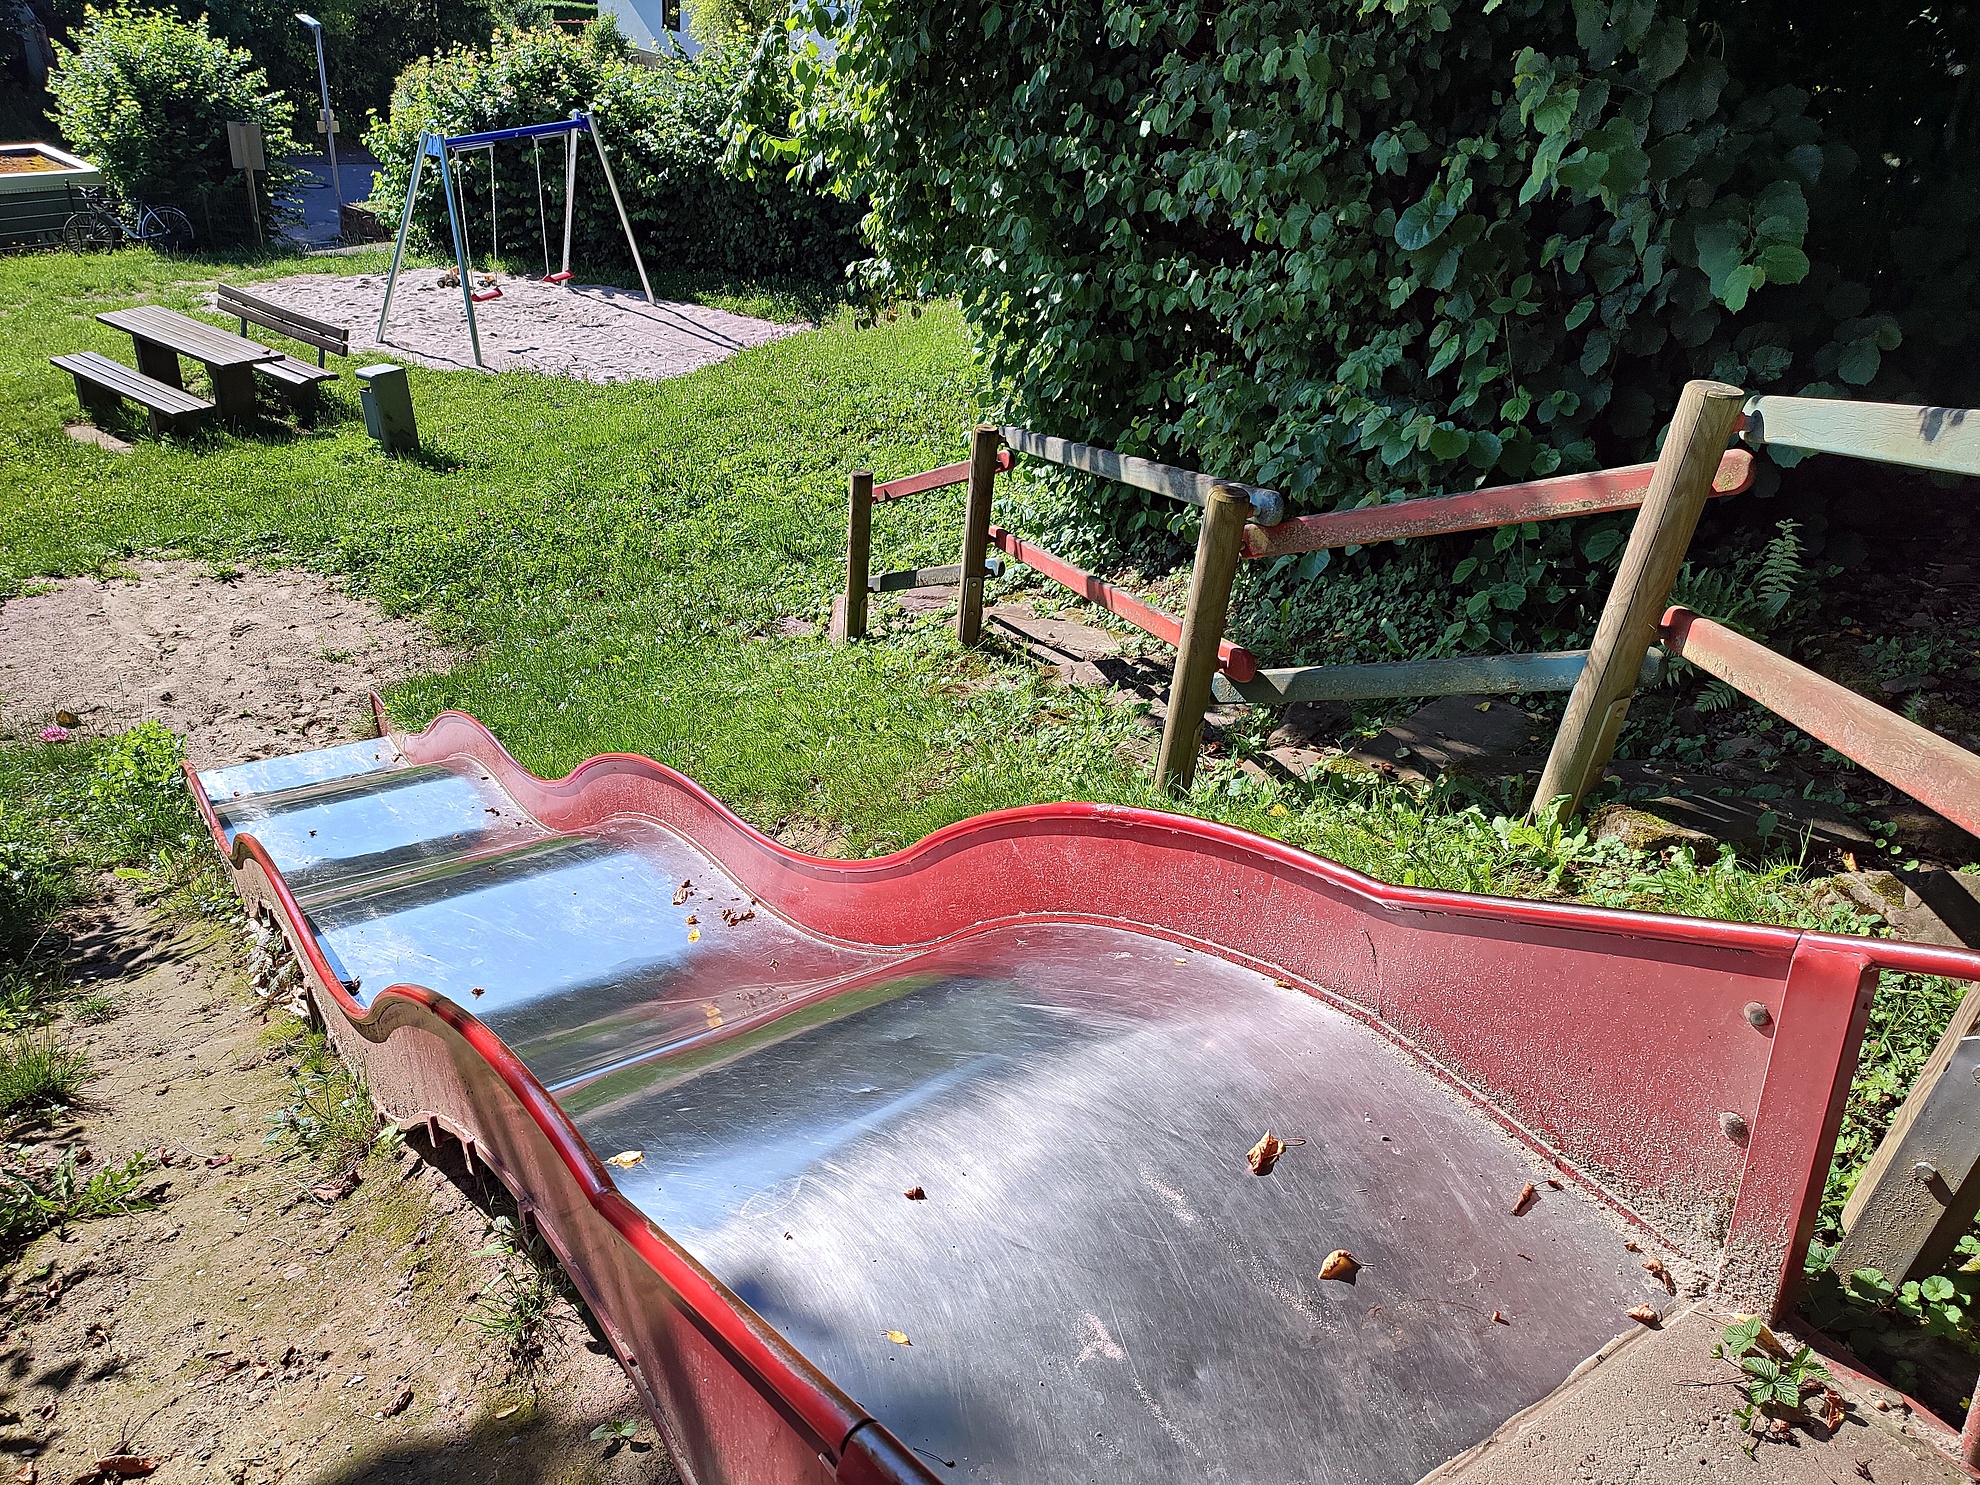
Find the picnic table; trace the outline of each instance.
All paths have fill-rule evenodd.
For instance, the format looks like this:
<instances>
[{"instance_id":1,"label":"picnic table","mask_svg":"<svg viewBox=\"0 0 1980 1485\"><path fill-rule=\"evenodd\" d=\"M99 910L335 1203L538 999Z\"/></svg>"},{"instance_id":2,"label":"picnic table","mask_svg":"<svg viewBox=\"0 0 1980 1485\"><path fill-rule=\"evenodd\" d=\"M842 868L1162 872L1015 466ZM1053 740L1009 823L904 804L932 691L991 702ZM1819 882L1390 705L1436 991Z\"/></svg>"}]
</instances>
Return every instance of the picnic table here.
<instances>
[{"instance_id":1,"label":"picnic table","mask_svg":"<svg viewBox=\"0 0 1980 1485\"><path fill-rule=\"evenodd\" d=\"M182 355L206 365L213 387L214 402L223 418L246 419L253 416L255 402L254 367L283 359L280 352L161 306L147 305L97 314L96 319L133 336L139 371L171 387L182 387L179 359Z\"/></svg>"}]
</instances>

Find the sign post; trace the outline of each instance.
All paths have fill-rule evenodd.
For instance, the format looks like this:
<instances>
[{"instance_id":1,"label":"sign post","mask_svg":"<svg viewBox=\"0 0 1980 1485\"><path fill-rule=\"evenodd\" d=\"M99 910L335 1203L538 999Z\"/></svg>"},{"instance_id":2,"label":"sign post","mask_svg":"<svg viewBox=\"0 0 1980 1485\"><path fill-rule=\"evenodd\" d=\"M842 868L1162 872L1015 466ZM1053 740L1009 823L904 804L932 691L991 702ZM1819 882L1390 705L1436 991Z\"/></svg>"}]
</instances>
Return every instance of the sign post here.
<instances>
[{"instance_id":1,"label":"sign post","mask_svg":"<svg viewBox=\"0 0 1980 1485\"><path fill-rule=\"evenodd\" d=\"M258 246L265 244L254 180L255 171L266 171L262 125L251 121L229 121L227 125L228 139L233 167L244 171L251 216Z\"/></svg>"}]
</instances>

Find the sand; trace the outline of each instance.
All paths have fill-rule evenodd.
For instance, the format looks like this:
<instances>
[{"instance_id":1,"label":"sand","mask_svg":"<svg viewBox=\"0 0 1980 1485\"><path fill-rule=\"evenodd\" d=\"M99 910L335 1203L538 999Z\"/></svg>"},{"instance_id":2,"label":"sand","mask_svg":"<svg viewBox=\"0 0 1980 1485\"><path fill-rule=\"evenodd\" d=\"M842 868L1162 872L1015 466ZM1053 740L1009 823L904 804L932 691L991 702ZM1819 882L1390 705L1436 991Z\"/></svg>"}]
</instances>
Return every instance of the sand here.
<instances>
[{"instance_id":1,"label":"sand","mask_svg":"<svg viewBox=\"0 0 1980 1485\"><path fill-rule=\"evenodd\" d=\"M190 761L202 767L318 747L345 737L372 735L368 693L414 673L447 669L452 660L419 624L386 618L326 577L297 569L219 577L199 562L140 561L130 564L132 579L70 578L0 606L0 731L30 736L65 711L77 715L83 735L110 735L153 717L186 736Z\"/></svg>"},{"instance_id":2,"label":"sand","mask_svg":"<svg viewBox=\"0 0 1980 1485\"><path fill-rule=\"evenodd\" d=\"M667 379L721 361L735 352L811 328L808 324L781 325L704 306L668 301L649 306L639 292L598 285L547 285L532 279L497 275L503 297L475 306L485 369L498 371L522 369L598 383ZM395 287L386 341L376 335L386 278L383 274L300 276L254 285L255 295L351 330L351 348L380 349L436 368L473 369L474 361L460 290L441 286L442 269L403 270Z\"/></svg>"}]
</instances>

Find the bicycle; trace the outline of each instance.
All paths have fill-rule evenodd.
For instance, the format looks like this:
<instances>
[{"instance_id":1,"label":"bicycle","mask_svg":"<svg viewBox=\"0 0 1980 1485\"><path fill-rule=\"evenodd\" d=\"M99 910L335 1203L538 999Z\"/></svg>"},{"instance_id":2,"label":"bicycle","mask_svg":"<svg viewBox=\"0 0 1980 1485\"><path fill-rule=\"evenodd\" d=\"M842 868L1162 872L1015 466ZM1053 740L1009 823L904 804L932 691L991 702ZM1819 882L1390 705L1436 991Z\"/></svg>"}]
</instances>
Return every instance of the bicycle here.
<instances>
[{"instance_id":1,"label":"bicycle","mask_svg":"<svg viewBox=\"0 0 1980 1485\"><path fill-rule=\"evenodd\" d=\"M67 217L62 232L63 245L70 251L81 253L110 251L128 242L166 252L184 251L194 244L194 230L186 213L173 206L153 206L135 199L123 207L105 190L85 187L81 192L85 208Z\"/></svg>"}]
</instances>

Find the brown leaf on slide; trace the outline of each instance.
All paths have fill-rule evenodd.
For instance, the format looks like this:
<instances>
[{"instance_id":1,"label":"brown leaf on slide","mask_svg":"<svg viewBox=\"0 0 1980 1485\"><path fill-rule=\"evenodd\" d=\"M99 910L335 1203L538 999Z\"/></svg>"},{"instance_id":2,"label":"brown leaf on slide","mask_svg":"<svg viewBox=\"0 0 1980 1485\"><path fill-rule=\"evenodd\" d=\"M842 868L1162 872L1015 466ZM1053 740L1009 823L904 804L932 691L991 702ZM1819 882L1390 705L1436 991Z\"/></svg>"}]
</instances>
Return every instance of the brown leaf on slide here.
<instances>
[{"instance_id":1,"label":"brown leaf on slide","mask_svg":"<svg viewBox=\"0 0 1980 1485\"><path fill-rule=\"evenodd\" d=\"M903 1194L908 1201L924 1201L928 1198L923 1187L916 1185L906 1190Z\"/></svg>"},{"instance_id":2,"label":"brown leaf on slide","mask_svg":"<svg viewBox=\"0 0 1980 1485\"><path fill-rule=\"evenodd\" d=\"M1627 1317L1651 1329L1660 1328L1660 1316L1654 1308L1646 1304L1640 1304L1626 1311Z\"/></svg>"},{"instance_id":3,"label":"brown leaf on slide","mask_svg":"<svg viewBox=\"0 0 1980 1485\"><path fill-rule=\"evenodd\" d=\"M693 885L691 879L682 881L673 898L673 904L677 906L683 904L693 891Z\"/></svg>"},{"instance_id":4,"label":"brown leaf on slide","mask_svg":"<svg viewBox=\"0 0 1980 1485\"><path fill-rule=\"evenodd\" d=\"M1286 1149L1306 1143L1303 1138L1282 1139L1268 1130L1258 1143L1247 1152L1247 1164L1252 1173L1260 1176L1269 1175Z\"/></svg>"},{"instance_id":5,"label":"brown leaf on slide","mask_svg":"<svg viewBox=\"0 0 1980 1485\"><path fill-rule=\"evenodd\" d=\"M889 1330L884 1333L885 1338L894 1343L905 1347L911 1345L910 1339L904 1332L897 1330Z\"/></svg>"},{"instance_id":6,"label":"brown leaf on slide","mask_svg":"<svg viewBox=\"0 0 1980 1485\"><path fill-rule=\"evenodd\" d=\"M1490 1317L1491 1322L1507 1326L1511 1326L1511 1321L1504 1316L1502 1311L1495 1309L1492 1313Z\"/></svg>"},{"instance_id":7,"label":"brown leaf on slide","mask_svg":"<svg viewBox=\"0 0 1980 1485\"><path fill-rule=\"evenodd\" d=\"M1538 1193L1534 1183L1528 1182L1521 1189L1511 1210L1513 1216L1521 1216L1537 1201Z\"/></svg>"},{"instance_id":8,"label":"brown leaf on slide","mask_svg":"<svg viewBox=\"0 0 1980 1485\"><path fill-rule=\"evenodd\" d=\"M1317 1276L1323 1280L1351 1281L1361 1265L1350 1252L1343 1250L1333 1250L1324 1259Z\"/></svg>"}]
</instances>

